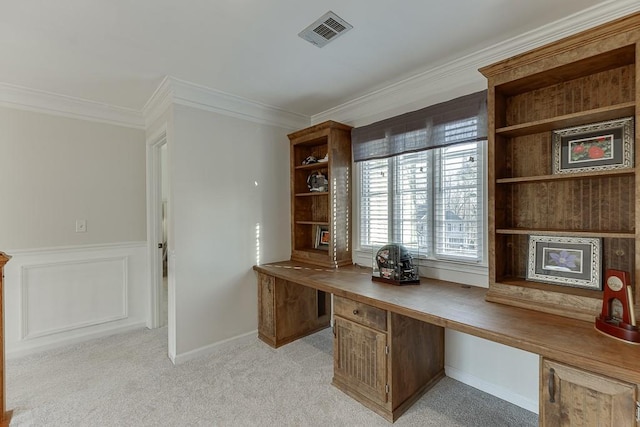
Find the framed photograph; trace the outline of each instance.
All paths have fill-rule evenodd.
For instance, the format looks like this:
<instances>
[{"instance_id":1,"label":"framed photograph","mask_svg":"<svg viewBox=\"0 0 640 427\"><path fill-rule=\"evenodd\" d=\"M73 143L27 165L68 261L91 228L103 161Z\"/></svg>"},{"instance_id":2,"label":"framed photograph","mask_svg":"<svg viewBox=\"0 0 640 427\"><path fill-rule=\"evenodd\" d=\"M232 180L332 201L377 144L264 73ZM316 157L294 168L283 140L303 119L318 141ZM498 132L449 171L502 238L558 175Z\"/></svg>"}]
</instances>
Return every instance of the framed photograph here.
<instances>
[{"instance_id":1,"label":"framed photograph","mask_svg":"<svg viewBox=\"0 0 640 427\"><path fill-rule=\"evenodd\" d=\"M528 251L527 280L595 290L601 290L600 274L602 269L601 260L601 238L530 235L529 240Z\"/></svg>"},{"instance_id":2,"label":"framed photograph","mask_svg":"<svg viewBox=\"0 0 640 427\"><path fill-rule=\"evenodd\" d=\"M328 249L329 246L330 234L327 226L317 226L316 228L314 248L319 249Z\"/></svg>"},{"instance_id":3,"label":"framed photograph","mask_svg":"<svg viewBox=\"0 0 640 427\"><path fill-rule=\"evenodd\" d=\"M553 131L552 135L553 149L553 174L559 174L576 173L629 168L633 168L634 156L634 140L633 117L614 120Z\"/></svg>"}]
</instances>

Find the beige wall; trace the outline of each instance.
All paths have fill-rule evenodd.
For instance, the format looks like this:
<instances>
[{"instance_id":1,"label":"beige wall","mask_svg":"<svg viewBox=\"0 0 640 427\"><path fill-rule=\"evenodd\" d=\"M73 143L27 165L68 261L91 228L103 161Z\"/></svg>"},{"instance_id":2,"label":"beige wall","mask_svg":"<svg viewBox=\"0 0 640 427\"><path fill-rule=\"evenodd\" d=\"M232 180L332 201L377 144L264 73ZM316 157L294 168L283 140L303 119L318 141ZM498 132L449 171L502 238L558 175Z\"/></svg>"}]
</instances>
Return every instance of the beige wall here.
<instances>
[{"instance_id":1,"label":"beige wall","mask_svg":"<svg viewBox=\"0 0 640 427\"><path fill-rule=\"evenodd\" d=\"M170 253L175 255L175 286L176 346L178 358L190 352L224 340L255 331L257 323L256 275L252 268L256 263L277 261L290 258L289 147L287 130L184 106L174 106L172 137L168 138L171 188L170 202Z\"/></svg>"},{"instance_id":2,"label":"beige wall","mask_svg":"<svg viewBox=\"0 0 640 427\"><path fill-rule=\"evenodd\" d=\"M137 241L146 241L145 162L145 131L110 125L0 107L0 181L2 185L0 217L0 250L23 249ZM75 233L75 219L86 219L88 232Z\"/></svg>"}]
</instances>

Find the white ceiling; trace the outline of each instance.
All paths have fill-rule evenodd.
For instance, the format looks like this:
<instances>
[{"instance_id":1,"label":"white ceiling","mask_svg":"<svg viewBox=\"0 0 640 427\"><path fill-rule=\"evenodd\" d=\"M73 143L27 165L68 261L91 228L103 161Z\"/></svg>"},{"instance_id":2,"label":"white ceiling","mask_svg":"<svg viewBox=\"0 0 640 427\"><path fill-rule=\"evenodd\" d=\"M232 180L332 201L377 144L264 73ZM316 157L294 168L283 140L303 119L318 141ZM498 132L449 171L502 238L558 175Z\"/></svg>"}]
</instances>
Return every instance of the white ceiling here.
<instances>
[{"instance_id":1,"label":"white ceiling","mask_svg":"<svg viewBox=\"0 0 640 427\"><path fill-rule=\"evenodd\" d=\"M586 9L624 0L327 0L321 1L272 0L0 0L0 82L141 111L165 75L295 113L311 116L409 77L554 22ZM330 9L355 27L323 48L318 48L298 37L298 33Z\"/></svg>"}]
</instances>

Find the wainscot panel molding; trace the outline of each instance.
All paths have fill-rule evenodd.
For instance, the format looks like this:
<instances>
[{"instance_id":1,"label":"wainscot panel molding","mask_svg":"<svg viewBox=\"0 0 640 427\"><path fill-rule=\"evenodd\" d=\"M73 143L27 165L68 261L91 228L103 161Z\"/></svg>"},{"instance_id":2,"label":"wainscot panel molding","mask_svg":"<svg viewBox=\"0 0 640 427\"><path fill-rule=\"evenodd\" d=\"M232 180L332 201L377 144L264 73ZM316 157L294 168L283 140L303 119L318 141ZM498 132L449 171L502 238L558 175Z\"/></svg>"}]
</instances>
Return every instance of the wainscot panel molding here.
<instances>
[{"instance_id":1,"label":"wainscot panel molding","mask_svg":"<svg viewBox=\"0 0 640 427\"><path fill-rule=\"evenodd\" d=\"M257 123L275 126L291 130L307 127L311 119L307 116L287 111L234 95L171 77L167 75L147 102L143 109L145 121L148 126L156 121L158 117L164 113L170 104L175 104L187 106L217 113Z\"/></svg>"},{"instance_id":2,"label":"wainscot panel molding","mask_svg":"<svg viewBox=\"0 0 640 427\"><path fill-rule=\"evenodd\" d=\"M13 250L6 251L13 256L11 265L5 266L5 320L6 352L8 357L15 357L125 331L145 327L148 321L149 289L146 242L125 242L113 244Z\"/></svg>"},{"instance_id":3,"label":"wainscot panel molding","mask_svg":"<svg viewBox=\"0 0 640 427\"><path fill-rule=\"evenodd\" d=\"M21 339L31 339L126 318L128 310L128 255L123 257L87 259L55 263L23 265L21 271L21 298L22 316Z\"/></svg>"},{"instance_id":4,"label":"wainscot panel molding","mask_svg":"<svg viewBox=\"0 0 640 427\"><path fill-rule=\"evenodd\" d=\"M426 71L312 116L310 124L317 124L330 119L356 126L362 126L380 120L448 100L486 88L486 79L478 72L479 68L530 50L579 32L630 14L640 10L640 3L636 0L612 0L589 8L563 19L517 36L457 59L447 61L445 57L443 63L425 66Z\"/></svg>"},{"instance_id":5,"label":"wainscot panel molding","mask_svg":"<svg viewBox=\"0 0 640 427\"><path fill-rule=\"evenodd\" d=\"M86 120L143 130L146 126L141 112L137 110L100 103L83 99L18 86L0 82L0 106L42 113L76 119Z\"/></svg>"}]
</instances>

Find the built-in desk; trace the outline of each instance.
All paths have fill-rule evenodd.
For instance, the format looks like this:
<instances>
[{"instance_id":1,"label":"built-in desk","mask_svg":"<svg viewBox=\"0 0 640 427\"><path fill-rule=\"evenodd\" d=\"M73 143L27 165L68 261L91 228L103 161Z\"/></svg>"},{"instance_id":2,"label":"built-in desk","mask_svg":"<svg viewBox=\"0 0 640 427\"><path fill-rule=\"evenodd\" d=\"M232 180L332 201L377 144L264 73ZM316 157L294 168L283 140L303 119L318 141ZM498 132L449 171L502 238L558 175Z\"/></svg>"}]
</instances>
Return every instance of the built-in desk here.
<instances>
[{"instance_id":1,"label":"built-in desk","mask_svg":"<svg viewBox=\"0 0 640 427\"><path fill-rule=\"evenodd\" d=\"M397 286L371 281L371 269L356 266L344 267L335 270L289 262L277 262L253 267L262 276L290 285L296 284L394 314L444 328L448 328L541 355L540 425L561 425L566 416L565 411L581 404L576 387L585 389L586 396L591 395L597 406L607 409L603 415L602 408L595 412L591 406L583 408L584 417L597 417L604 419L603 425L640 425L636 418L638 387L640 383L640 347L614 339L597 331L592 323L485 301L486 289L425 278L417 285ZM285 310L295 310L296 298L286 298L273 307L273 316L283 316ZM307 304L309 308L308 317L315 318L318 314L315 310L320 304ZM571 396L562 393L567 391L572 386ZM386 418L393 420L400 413Z\"/></svg>"}]
</instances>

